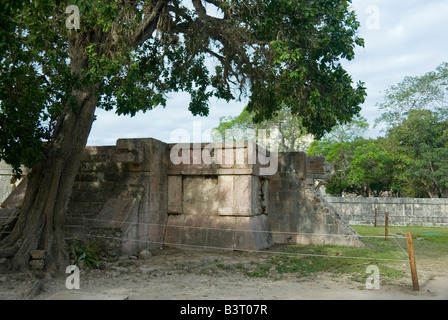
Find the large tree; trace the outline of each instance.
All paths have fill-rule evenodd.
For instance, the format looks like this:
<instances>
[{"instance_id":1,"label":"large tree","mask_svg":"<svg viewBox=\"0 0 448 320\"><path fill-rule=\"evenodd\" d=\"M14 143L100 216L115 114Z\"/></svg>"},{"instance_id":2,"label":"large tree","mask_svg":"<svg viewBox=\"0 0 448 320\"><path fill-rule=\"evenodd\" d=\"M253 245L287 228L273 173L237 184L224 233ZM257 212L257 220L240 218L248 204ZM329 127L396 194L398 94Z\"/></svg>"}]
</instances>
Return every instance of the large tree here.
<instances>
[{"instance_id":1,"label":"large tree","mask_svg":"<svg viewBox=\"0 0 448 320\"><path fill-rule=\"evenodd\" d=\"M9 257L14 270L28 269L30 250L45 249L47 271L62 272L69 263L63 236L64 215L81 157L98 107L121 114L134 116L139 112L166 105L167 93L185 91L191 94L190 110L194 115L208 116L208 99L213 96L229 101L243 95L249 96L249 109L261 120L275 115L282 103L289 106L292 113L301 118L306 129L315 136L321 136L339 122L349 121L359 110L365 96L365 89L362 83L355 84L339 62L343 59L353 60L355 47L364 43L356 34L359 24L348 0L315 1L301 0L191 0L189 7L181 0L95 0L60 1L38 0L29 1L7 0L1 2L0 57L1 78L0 89L0 151L1 158L13 166L18 175L21 163L32 168L23 205L13 231L0 241L0 258ZM80 13L79 29L66 28L76 24L69 15L76 15L76 11L66 10L68 5L76 5Z\"/></svg>"},{"instance_id":2,"label":"large tree","mask_svg":"<svg viewBox=\"0 0 448 320\"><path fill-rule=\"evenodd\" d=\"M388 150L384 147L385 143L384 139L369 139L365 138L365 133L370 128L366 118L360 116L356 118L351 122L347 124L341 124L337 126L329 133L319 141L314 141L311 145L309 153L315 155L325 156L328 162L332 163L333 171L332 178L326 182L326 192L335 195L340 196L344 194L355 194L359 196L379 196L384 192L389 191L393 188L395 164L394 158L390 155Z\"/></svg>"},{"instance_id":3,"label":"large tree","mask_svg":"<svg viewBox=\"0 0 448 320\"><path fill-rule=\"evenodd\" d=\"M419 76L405 78L399 83L388 88L383 101L378 106L382 114L376 121L377 124L382 123L386 124L386 144L390 153L397 159L397 163L400 167L396 171L396 190L401 196L416 197L448 197L447 180L448 164L446 160L448 155L447 133L448 115L448 62L443 62L434 70Z\"/></svg>"},{"instance_id":4,"label":"large tree","mask_svg":"<svg viewBox=\"0 0 448 320\"><path fill-rule=\"evenodd\" d=\"M389 146L391 144L390 152L399 155L401 168L397 177L400 187L401 194L406 196L413 197L448 198L448 118L440 112L425 110L411 110L406 118L401 124L396 126L388 131Z\"/></svg>"},{"instance_id":5,"label":"large tree","mask_svg":"<svg viewBox=\"0 0 448 320\"><path fill-rule=\"evenodd\" d=\"M428 110L436 112L446 116L448 112L448 62L443 62L433 71L428 72L420 76L406 77L399 83L391 86L385 91L384 100L376 106L382 114L375 121L376 125L381 123L385 125L386 131L389 129L401 124L409 116L410 112L417 110Z\"/></svg>"}]
</instances>

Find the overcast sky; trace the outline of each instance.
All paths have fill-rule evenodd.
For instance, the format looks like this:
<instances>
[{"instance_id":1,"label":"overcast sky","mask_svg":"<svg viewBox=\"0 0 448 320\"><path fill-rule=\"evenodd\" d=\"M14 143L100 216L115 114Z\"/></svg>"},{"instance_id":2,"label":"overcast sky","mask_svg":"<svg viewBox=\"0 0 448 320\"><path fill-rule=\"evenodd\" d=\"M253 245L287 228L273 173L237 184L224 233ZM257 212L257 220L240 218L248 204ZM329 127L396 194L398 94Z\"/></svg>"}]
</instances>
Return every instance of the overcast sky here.
<instances>
[{"instance_id":1,"label":"overcast sky","mask_svg":"<svg viewBox=\"0 0 448 320\"><path fill-rule=\"evenodd\" d=\"M352 0L353 5L362 26L359 35L366 41L365 48L357 48L355 60L343 64L348 72L352 75L354 82L362 81L366 84L368 95L361 114L372 124L379 114L375 104L382 101L384 89L401 81L405 76L419 76L433 70L443 62L448 60L448 0ZM183 129L191 135L191 141L201 139L199 132L203 133L202 142L208 142L207 131L217 126L221 116L236 116L241 112L247 102L233 102L228 104L224 101L210 101L210 116L206 118L192 116L188 110L189 98L188 94L178 94L170 99L165 109L159 108L145 114L141 113L133 118L125 116L118 117L113 112L97 111L97 120L93 126L88 145L114 145L118 138L153 138L170 143L171 135L175 130ZM378 130L372 130L369 136L376 137Z\"/></svg>"}]
</instances>

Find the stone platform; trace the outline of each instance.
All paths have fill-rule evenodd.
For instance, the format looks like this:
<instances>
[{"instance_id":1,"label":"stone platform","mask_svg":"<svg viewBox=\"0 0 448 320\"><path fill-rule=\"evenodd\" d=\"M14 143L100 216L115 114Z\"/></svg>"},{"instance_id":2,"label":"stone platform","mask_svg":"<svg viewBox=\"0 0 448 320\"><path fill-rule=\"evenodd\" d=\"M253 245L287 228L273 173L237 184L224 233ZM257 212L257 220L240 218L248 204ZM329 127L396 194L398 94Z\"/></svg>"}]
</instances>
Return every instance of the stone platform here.
<instances>
[{"instance_id":1,"label":"stone platform","mask_svg":"<svg viewBox=\"0 0 448 320\"><path fill-rule=\"evenodd\" d=\"M360 245L356 232L344 223L336 211L312 189L314 179L326 179L330 177L324 158L308 156L303 152L281 153L269 152L257 145L249 143L221 144L168 144L152 139L121 139L113 146L86 147L67 210L65 231L67 238L83 239L98 236L108 240L109 246L116 251L118 256L135 254L145 249L154 250L164 245L182 248L252 250L266 249L275 244L321 244ZM23 199L16 194L26 189L22 186L5 201L5 209L0 210L0 219L7 214L8 221L13 221L12 213L21 205L10 199Z\"/></svg>"}]
</instances>

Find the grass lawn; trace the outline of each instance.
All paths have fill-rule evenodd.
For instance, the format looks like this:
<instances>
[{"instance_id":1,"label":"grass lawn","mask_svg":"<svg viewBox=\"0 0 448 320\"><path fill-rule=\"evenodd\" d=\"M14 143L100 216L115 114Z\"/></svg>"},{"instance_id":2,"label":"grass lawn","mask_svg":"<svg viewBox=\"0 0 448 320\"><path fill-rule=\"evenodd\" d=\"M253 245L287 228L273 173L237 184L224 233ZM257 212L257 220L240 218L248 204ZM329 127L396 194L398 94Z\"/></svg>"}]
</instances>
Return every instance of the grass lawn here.
<instances>
[{"instance_id":1,"label":"grass lawn","mask_svg":"<svg viewBox=\"0 0 448 320\"><path fill-rule=\"evenodd\" d=\"M417 265L433 266L439 264L438 267L442 267L443 262L448 256L448 228L416 227L389 227L389 237L387 242L385 238L385 228L381 226L376 227L360 226L352 226L361 236L365 247L347 247L328 245L315 246L295 245L282 247L282 252L273 256L268 263L258 265L249 275L261 277L271 275L274 267L279 275L286 273L294 273L299 277L306 277L318 272L329 272L336 278L342 275L349 275L352 280L364 283L371 274L366 273L367 266L374 265L380 269L381 284L394 283L403 279L409 279L410 273L406 233L410 231L412 235Z\"/></svg>"}]
</instances>

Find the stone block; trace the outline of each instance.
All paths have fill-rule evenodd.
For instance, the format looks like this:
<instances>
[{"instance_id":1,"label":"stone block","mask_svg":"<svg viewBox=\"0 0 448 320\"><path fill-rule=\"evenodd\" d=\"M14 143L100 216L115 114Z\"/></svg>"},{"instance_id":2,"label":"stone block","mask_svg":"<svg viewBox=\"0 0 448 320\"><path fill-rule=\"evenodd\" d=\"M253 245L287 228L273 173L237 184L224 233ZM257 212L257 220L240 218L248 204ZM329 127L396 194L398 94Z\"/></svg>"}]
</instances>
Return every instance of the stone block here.
<instances>
[{"instance_id":1,"label":"stone block","mask_svg":"<svg viewBox=\"0 0 448 320\"><path fill-rule=\"evenodd\" d=\"M236 217L235 229L234 240L234 249L239 250L255 250L255 239L254 241L252 226L250 221L251 217Z\"/></svg>"},{"instance_id":2,"label":"stone block","mask_svg":"<svg viewBox=\"0 0 448 320\"><path fill-rule=\"evenodd\" d=\"M278 169L278 173L293 173L298 175L300 179L305 179L306 173L306 160L307 158L305 153L301 152L290 152L284 153L279 154L278 159L279 164Z\"/></svg>"},{"instance_id":3,"label":"stone block","mask_svg":"<svg viewBox=\"0 0 448 320\"><path fill-rule=\"evenodd\" d=\"M326 158L324 157L307 157L306 160L306 172L309 174L326 174L326 165L325 167L326 162Z\"/></svg>"},{"instance_id":4,"label":"stone block","mask_svg":"<svg viewBox=\"0 0 448 320\"><path fill-rule=\"evenodd\" d=\"M218 189L218 176L186 176L183 181L183 213L189 215L204 215L209 216L214 215L218 215L219 202Z\"/></svg>"},{"instance_id":5,"label":"stone block","mask_svg":"<svg viewBox=\"0 0 448 320\"><path fill-rule=\"evenodd\" d=\"M272 235L269 224L267 220L267 215L259 215L251 218L251 226L253 231L253 235L255 247L256 251L257 250L265 249L270 247L274 244Z\"/></svg>"},{"instance_id":6,"label":"stone block","mask_svg":"<svg viewBox=\"0 0 448 320\"><path fill-rule=\"evenodd\" d=\"M104 206L93 225L97 228L122 228L125 223L133 216L138 212L138 200L130 198L110 198Z\"/></svg>"},{"instance_id":7,"label":"stone block","mask_svg":"<svg viewBox=\"0 0 448 320\"><path fill-rule=\"evenodd\" d=\"M131 139L119 139L116 144L117 152L115 160L118 162L121 162L133 164L142 164L144 161L144 152L142 147L140 143L135 140Z\"/></svg>"},{"instance_id":8,"label":"stone block","mask_svg":"<svg viewBox=\"0 0 448 320\"><path fill-rule=\"evenodd\" d=\"M252 216L252 191L253 193L252 185L253 187L252 180L252 176L234 176L234 188L233 211L233 215L242 216Z\"/></svg>"},{"instance_id":9,"label":"stone block","mask_svg":"<svg viewBox=\"0 0 448 320\"><path fill-rule=\"evenodd\" d=\"M45 266L45 264L44 260L31 260L30 263L31 268L34 270L43 270Z\"/></svg>"},{"instance_id":10,"label":"stone block","mask_svg":"<svg viewBox=\"0 0 448 320\"><path fill-rule=\"evenodd\" d=\"M46 254L45 250L33 250L29 252L31 253L30 254L32 258L33 259L43 259L45 258L45 254Z\"/></svg>"},{"instance_id":11,"label":"stone block","mask_svg":"<svg viewBox=\"0 0 448 320\"><path fill-rule=\"evenodd\" d=\"M182 214L183 212L182 197L183 189L182 180L182 176L169 176L168 179L168 214Z\"/></svg>"},{"instance_id":12,"label":"stone block","mask_svg":"<svg viewBox=\"0 0 448 320\"><path fill-rule=\"evenodd\" d=\"M234 240L235 223L236 219L235 217L220 217L212 216L209 220L209 227L206 245L212 248L224 248L229 249L233 248Z\"/></svg>"},{"instance_id":13,"label":"stone block","mask_svg":"<svg viewBox=\"0 0 448 320\"><path fill-rule=\"evenodd\" d=\"M233 215L233 208L234 186L234 176L224 176L220 175L218 178L218 191L219 203L218 214L226 216Z\"/></svg>"},{"instance_id":14,"label":"stone block","mask_svg":"<svg viewBox=\"0 0 448 320\"><path fill-rule=\"evenodd\" d=\"M236 163L236 159L235 157L236 155L235 150L233 146L233 143L224 143L222 144L223 148L219 149L219 148L215 150L216 154L216 158L218 162L219 167L222 168L228 168L226 169L234 168Z\"/></svg>"},{"instance_id":15,"label":"stone block","mask_svg":"<svg viewBox=\"0 0 448 320\"><path fill-rule=\"evenodd\" d=\"M197 247L195 248L205 247L207 237L209 217L208 216L190 215L186 216L184 224L184 230L183 245L192 246Z\"/></svg>"},{"instance_id":16,"label":"stone block","mask_svg":"<svg viewBox=\"0 0 448 320\"><path fill-rule=\"evenodd\" d=\"M173 215L168 217L167 224L165 230L165 234L164 243L169 246L175 246L173 247L179 246L183 243L184 235L184 227L186 215Z\"/></svg>"},{"instance_id":17,"label":"stone block","mask_svg":"<svg viewBox=\"0 0 448 320\"><path fill-rule=\"evenodd\" d=\"M255 145L254 147L252 144L249 150L246 146L242 146L241 144L236 144L235 148L234 149L235 157L235 161L234 168L240 169L245 168L247 168L256 164L257 162L257 158Z\"/></svg>"}]
</instances>

